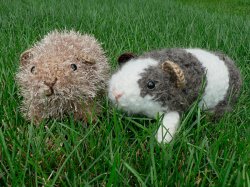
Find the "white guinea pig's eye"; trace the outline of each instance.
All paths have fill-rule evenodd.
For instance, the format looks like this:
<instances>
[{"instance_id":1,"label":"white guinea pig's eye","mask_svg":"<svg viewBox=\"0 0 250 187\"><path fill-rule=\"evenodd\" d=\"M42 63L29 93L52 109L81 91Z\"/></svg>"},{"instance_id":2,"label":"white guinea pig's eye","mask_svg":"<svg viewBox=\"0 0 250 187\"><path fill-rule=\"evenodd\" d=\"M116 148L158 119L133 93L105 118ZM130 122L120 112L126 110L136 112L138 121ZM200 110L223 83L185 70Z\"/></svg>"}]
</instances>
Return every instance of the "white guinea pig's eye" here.
<instances>
[{"instance_id":1,"label":"white guinea pig's eye","mask_svg":"<svg viewBox=\"0 0 250 187\"><path fill-rule=\"evenodd\" d=\"M36 66L32 66L30 71L32 72L30 73L34 73L35 67Z\"/></svg>"},{"instance_id":2,"label":"white guinea pig's eye","mask_svg":"<svg viewBox=\"0 0 250 187\"><path fill-rule=\"evenodd\" d=\"M147 83L147 87L150 89L156 88L155 87L155 82L153 80L149 80Z\"/></svg>"},{"instance_id":3,"label":"white guinea pig's eye","mask_svg":"<svg viewBox=\"0 0 250 187\"><path fill-rule=\"evenodd\" d=\"M76 71L77 69L77 65L75 64L71 64L71 67L73 71Z\"/></svg>"}]
</instances>

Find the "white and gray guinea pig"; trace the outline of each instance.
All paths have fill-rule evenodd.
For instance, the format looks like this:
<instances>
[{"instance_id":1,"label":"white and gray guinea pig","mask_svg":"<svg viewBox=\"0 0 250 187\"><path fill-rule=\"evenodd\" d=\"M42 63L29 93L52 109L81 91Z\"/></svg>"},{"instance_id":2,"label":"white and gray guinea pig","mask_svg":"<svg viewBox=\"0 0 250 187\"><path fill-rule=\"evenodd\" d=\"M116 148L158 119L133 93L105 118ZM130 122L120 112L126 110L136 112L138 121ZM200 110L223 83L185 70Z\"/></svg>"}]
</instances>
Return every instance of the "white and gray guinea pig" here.
<instances>
[{"instance_id":1,"label":"white and gray guinea pig","mask_svg":"<svg viewBox=\"0 0 250 187\"><path fill-rule=\"evenodd\" d=\"M131 53L124 53L117 59L121 66L116 73L114 73L109 82L109 97L113 103L117 104L118 107L130 113L137 114L144 114L150 117L156 117L158 113L164 115L161 127L157 130L156 137L157 141L165 143L171 141L177 129L180 122L180 116L185 111L197 100L203 89L202 97L200 101L199 106L203 109L209 110L213 112L217 115L221 115L226 111L230 110L231 104L235 102L239 94L240 88L242 83L239 71L229 57L219 52L211 52L200 49L179 49L166 49L144 53L138 57Z\"/></svg>"}]
</instances>

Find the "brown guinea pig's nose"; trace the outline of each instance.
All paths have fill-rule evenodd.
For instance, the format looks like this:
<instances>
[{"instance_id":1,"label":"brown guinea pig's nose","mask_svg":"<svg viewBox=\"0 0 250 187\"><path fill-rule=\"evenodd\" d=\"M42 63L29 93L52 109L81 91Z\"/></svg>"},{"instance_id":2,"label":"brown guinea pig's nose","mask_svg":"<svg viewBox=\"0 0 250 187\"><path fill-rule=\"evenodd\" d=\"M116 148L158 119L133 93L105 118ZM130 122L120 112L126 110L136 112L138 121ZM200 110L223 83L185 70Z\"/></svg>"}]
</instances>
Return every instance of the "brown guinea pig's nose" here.
<instances>
[{"instance_id":1,"label":"brown guinea pig's nose","mask_svg":"<svg viewBox=\"0 0 250 187\"><path fill-rule=\"evenodd\" d=\"M48 97L54 94L54 91L52 87L50 87L44 91L44 94Z\"/></svg>"},{"instance_id":2,"label":"brown guinea pig's nose","mask_svg":"<svg viewBox=\"0 0 250 187\"><path fill-rule=\"evenodd\" d=\"M44 84L49 87L46 91L45 89L45 94L46 96L50 96L54 94L53 86L54 86L57 80L57 78L55 78L52 82L46 81L44 81Z\"/></svg>"},{"instance_id":3,"label":"brown guinea pig's nose","mask_svg":"<svg viewBox=\"0 0 250 187\"><path fill-rule=\"evenodd\" d=\"M52 81L44 81L44 84L49 87L52 88L55 84L57 80L57 78L56 78Z\"/></svg>"}]
</instances>

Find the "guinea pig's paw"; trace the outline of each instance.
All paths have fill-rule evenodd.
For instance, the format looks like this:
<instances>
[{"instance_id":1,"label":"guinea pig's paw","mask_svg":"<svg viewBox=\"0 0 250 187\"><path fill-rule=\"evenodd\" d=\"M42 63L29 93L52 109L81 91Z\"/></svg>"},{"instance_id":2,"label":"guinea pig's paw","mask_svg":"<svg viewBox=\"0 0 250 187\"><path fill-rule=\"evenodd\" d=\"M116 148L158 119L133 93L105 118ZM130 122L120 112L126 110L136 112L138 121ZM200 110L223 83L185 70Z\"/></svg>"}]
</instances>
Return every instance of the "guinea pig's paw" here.
<instances>
[{"instance_id":1,"label":"guinea pig's paw","mask_svg":"<svg viewBox=\"0 0 250 187\"><path fill-rule=\"evenodd\" d=\"M169 143L172 139L175 134L177 129L179 125L180 120L180 116L178 112L168 112L170 113L166 113L163 118L162 124L159 128L156 135L156 138L159 143Z\"/></svg>"},{"instance_id":2,"label":"guinea pig's paw","mask_svg":"<svg viewBox=\"0 0 250 187\"><path fill-rule=\"evenodd\" d=\"M169 129L167 129L162 126L158 129L158 130L156 134L156 140L160 143L170 143L173 138L173 135L171 134Z\"/></svg>"}]
</instances>

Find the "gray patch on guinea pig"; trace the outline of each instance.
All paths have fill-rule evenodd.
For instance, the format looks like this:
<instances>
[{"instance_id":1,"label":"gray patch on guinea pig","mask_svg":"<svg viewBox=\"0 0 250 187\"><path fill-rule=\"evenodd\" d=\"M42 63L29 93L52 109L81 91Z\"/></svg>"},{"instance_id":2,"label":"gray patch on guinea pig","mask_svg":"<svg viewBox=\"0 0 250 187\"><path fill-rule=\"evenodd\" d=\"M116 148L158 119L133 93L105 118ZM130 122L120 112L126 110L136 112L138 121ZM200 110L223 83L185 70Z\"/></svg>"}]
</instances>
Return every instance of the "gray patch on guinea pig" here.
<instances>
[{"instance_id":1,"label":"gray patch on guinea pig","mask_svg":"<svg viewBox=\"0 0 250 187\"><path fill-rule=\"evenodd\" d=\"M214 110L215 118L218 118L222 116L225 112L230 111L231 111L232 105L235 104L240 92L240 89L242 85L242 82L239 70L236 67L232 59L231 59L227 56L224 54L220 52L214 52L214 54L220 58L220 60L224 61L224 62L228 69L229 73L229 87L226 95L224 99L216 105Z\"/></svg>"},{"instance_id":2,"label":"gray patch on guinea pig","mask_svg":"<svg viewBox=\"0 0 250 187\"><path fill-rule=\"evenodd\" d=\"M185 50L176 48L177 49L165 49L158 51L154 51L146 53L137 58L151 58L156 60L160 62L157 67L149 67L141 74L142 78L138 80L138 83L141 91L140 94L143 98L147 95L152 96L155 101L159 102L163 106L168 106L169 110L173 111L184 112L198 97L202 87L202 81L205 76L205 71L198 59L191 54L186 52ZM161 69L161 64L165 62L166 60L170 60L179 65L182 70L183 70L186 81L186 84L184 88L176 88L175 80L171 79L170 74L166 72ZM147 88L147 84L148 80L152 80L156 82L156 85L154 89Z\"/></svg>"}]
</instances>

